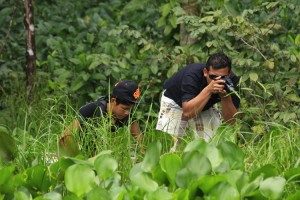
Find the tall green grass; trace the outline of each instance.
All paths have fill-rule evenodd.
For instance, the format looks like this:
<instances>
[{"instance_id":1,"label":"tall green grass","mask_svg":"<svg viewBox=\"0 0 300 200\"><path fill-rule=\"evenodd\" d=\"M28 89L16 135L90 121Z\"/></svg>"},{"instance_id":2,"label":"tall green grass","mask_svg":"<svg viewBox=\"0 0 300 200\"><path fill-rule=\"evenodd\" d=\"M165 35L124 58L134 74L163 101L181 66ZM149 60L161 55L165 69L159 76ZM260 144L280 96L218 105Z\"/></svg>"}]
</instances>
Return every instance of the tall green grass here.
<instances>
[{"instance_id":1,"label":"tall green grass","mask_svg":"<svg viewBox=\"0 0 300 200\"><path fill-rule=\"evenodd\" d=\"M29 106L25 101L18 100L18 106L11 106L7 112L10 113L8 118L0 120L2 127L6 127L8 131L15 140L17 147L17 153L13 161L1 161L1 165L16 165L18 171L22 171L29 167L40 164L46 166L57 160L57 141L65 129L78 115L76 106L72 105L69 98L64 96L60 96L55 98L48 98L34 103ZM275 122L255 121L255 126L250 126L241 120L234 126L224 124L220 127L217 133L211 142L217 144L225 140L237 143L245 154L245 163L246 171L250 172L267 165L271 165L278 175L284 176L287 179L286 194L292 193L300 189L299 179L299 175L292 176L288 176L286 172L294 168L299 168L300 162L300 125L296 122L291 122L284 124L280 124ZM84 122L84 130L81 132L83 139L75 135L81 149L81 153L80 158L86 159L103 151L108 150L112 150L112 156L119 162L118 171L124 184L129 180L129 171L135 164L141 162L145 155L141 152L141 148L147 149L148 145L157 140L161 142L163 154L168 153L172 145L172 137L159 131L155 130L156 120L151 105L148 112L138 119L144 136L141 146L138 141L131 136L128 127L119 128L113 133L110 131L111 123L110 119ZM182 142L177 149L176 153L180 155L187 144L193 140L193 134L188 133L182 138ZM141 115L137 107L133 114Z\"/></svg>"}]
</instances>

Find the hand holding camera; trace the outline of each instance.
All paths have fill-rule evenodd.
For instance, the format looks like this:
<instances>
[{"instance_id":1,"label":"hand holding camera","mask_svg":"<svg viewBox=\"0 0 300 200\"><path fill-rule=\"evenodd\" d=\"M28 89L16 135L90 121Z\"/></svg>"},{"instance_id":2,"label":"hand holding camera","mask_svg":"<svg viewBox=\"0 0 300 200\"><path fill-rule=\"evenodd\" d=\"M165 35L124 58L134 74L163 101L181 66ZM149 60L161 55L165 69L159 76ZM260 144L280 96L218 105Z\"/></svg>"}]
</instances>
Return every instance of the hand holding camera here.
<instances>
[{"instance_id":1,"label":"hand holding camera","mask_svg":"<svg viewBox=\"0 0 300 200\"><path fill-rule=\"evenodd\" d=\"M222 93L220 94L229 93L235 91L235 88L233 83L229 76L222 76L214 75L210 74L209 77L211 79L214 81L213 84L217 84L213 86L215 93Z\"/></svg>"},{"instance_id":2,"label":"hand holding camera","mask_svg":"<svg viewBox=\"0 0 300 200\"><path fill-rule=\"evenodd\" d=\"M232 81L228 76L225 76L220 79L225 81L224 86L224 88L228 94L229 93L235 91L234 85Z\"/></svg>"}]
</instances>

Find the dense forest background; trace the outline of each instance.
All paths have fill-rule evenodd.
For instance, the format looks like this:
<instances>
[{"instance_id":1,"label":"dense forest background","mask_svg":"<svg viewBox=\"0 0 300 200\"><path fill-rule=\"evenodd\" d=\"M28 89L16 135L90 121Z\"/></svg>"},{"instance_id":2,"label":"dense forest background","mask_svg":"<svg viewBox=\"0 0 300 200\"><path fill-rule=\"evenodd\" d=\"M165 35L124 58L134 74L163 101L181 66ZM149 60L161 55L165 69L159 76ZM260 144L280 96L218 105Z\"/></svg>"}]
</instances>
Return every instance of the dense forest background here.
<instances>
[{"instance_id":1,"label":"dense forest background","mask_svg":"<svg viewBox=\"0 0 300 200\"><path fill-rule=\"evenodd\" d=\"M176 71L191 62L205 62L209 54L219 51L223 51L233 59L233 69L242 79L241 84L242 112L247 113L244 120L258 119L283 123L299 120L299 67L299 45L300 41L298 16L300 9L296 1L285 1L265 2L257 0L231 1L216 0L212 1L145 1L93 1L84 2L79 1L65 2L52 1L34 2L34 32L36 48L36 67L33 96L30 100L31 105L51 96L65 96L70 99L73 106L79 106L96 98L100 95L107 94L109 86L121 79L131 79L139 83L143 92L143 100L146 104L139 113L148 113L149 104L153 104L154 112L150 114L155 116L158 106L159 98L163 82ZM1 47L0 51L1 77L1 108L2 116L10 116L8 108L12 102L26 100L25 82L26 78L26 41L24 21L24 6L22 1L1 1ZM0 121L5 124L7 120L17 121L13 118L6 118Z\"/></svg>"},{"instance_id":2,"label":"dense forest background","mask_svg":"<svg viewBox=\"0 0 300 200\"><path fill-rule=\"evenodd\" d=\"M0 144L11 152L21 152L17 157L18 166L21 171L40 162L46 151L55 149L55 139L74 118L79 107L103 95L108 95L113 84L122 79L130 79L139 83L142 95L141 102L135 111L147 136L147 130L155 124L159 108L159 103L163 82L182 67L192 62L205 62L210 54L222 51L231 57L233 62L233 71L241 78L240 89L241 107L238 114L239 120L233 129L225 126L238 137L233 140L248 152L247 163L247 170L253 169L273 161L280 172L292 168L299 169L300 74L300 6L298 0L280 0L274 1L254 0L121 0L59 1L55 0L33 1L32 8L33 26L28 27L25 12L26 3L31 1L11 0L0 0L0 132L13 136L12 140L4 140L0 136ZM28 31L34 32L35 62L29 66ZM299 182L289 187L287 193L299 190ZM264 154L259 158L256 147ZM251 150L246 150L250 142ZM266 154L274 149L274 154ZM31 73L27 72L33 66Z\"/></svg>"}]
</instances>

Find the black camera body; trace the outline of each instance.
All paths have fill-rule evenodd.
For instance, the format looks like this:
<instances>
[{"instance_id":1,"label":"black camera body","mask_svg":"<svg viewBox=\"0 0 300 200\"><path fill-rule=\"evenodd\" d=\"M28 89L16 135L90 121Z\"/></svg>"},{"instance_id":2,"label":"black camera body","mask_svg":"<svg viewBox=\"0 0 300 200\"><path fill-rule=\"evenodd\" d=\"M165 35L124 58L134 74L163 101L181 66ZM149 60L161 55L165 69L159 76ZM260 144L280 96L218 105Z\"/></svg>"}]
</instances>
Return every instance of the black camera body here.
<instances>
[{"instance_id":1,"label":"black camera body","mask_svg":"<svg viewBox=\"0 0 300 200\"><path fill-rule=\"evenodd\" d=\"M224 86L224 88L228 94L229 93L235 91L235 88L233 83L231 79L227 76L220 78L225 81Z\"/></svg>"}]
</instances>

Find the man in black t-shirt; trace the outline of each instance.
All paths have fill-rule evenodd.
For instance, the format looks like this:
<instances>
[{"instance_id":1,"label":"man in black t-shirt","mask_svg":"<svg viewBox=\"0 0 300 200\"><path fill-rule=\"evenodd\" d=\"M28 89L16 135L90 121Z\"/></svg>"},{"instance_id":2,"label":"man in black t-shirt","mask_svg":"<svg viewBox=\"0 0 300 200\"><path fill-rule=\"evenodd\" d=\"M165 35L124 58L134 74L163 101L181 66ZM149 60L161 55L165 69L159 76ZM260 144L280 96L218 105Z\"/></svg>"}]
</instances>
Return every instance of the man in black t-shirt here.
<instances>
[{"instance_id":1,"label":"man in black t-shirt","mask_svg":"<svg viewBox=\"0 0 300 200\"><path fill-rule=\"evenodd\" d=\"M85 105L79 109L80 119L75 119L67 128L64 132L64 136L59 139L59 144L63 149L67 149L67 145L73 142L74 144L74 140L73 136L74 132L78 132L78 130L84 126L84 121L93 119L98 120L103 117L107 118L112 117L112 124L111 131L114 132L116 127L120 127L128 125L130 126L130 132L132 136L137 137L140 142L142 137L138 123L135 121L130 122L129 115L133 106L137 103L140 96L140 90L137 84L129 80L123 80L115 84L112 93L109 98L104 96L99 98L95 101Z\"/></svg>"},{"instance_id":2,"label":"man in black t-shirt","mask_svg":"<svg viewBox=\"0 0 300 200\"><path fill-rule=\"evenodd\" d=\"M162 95L159 114L156 129L170 134L175 136L175 142L173 150L176 148L177 138L184 135L184 132L187 126L192 129L196 137L200 137L207 141L212 137L221 123L220 113L216 108L216 103L221 102L221 114L226 122L232 124L235 122L234 115L237 113L240 101L236 93L238 89L239 78L231 71L231 60L224 53L217 53L210 56L206 63L201 63L191 64L181 69L165 82L164 87L164 91Z\"/></svg>"}]
</instances>

